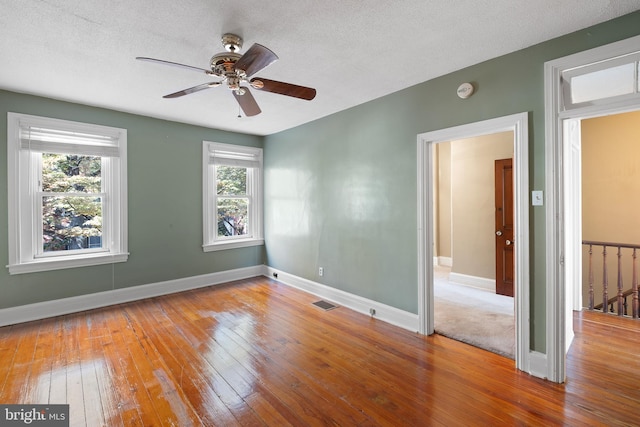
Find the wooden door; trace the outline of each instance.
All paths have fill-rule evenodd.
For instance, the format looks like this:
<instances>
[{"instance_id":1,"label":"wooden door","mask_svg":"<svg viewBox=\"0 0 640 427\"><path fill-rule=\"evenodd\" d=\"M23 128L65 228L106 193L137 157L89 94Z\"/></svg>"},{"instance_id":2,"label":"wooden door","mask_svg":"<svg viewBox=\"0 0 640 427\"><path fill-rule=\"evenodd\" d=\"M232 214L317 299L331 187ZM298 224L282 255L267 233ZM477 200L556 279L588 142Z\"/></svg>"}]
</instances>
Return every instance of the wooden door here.
<instances>
[{"instance_id":1,"label":"wooden door","mask_svg":"<svg viewBox=\"0 0 640 427\"><path fill-rule=\"evenodd\" d=\"M514 251L513 224L514 220L513 195L513 174L512 159L495 160L495 234L496 268L496 293L501 295L514 296Z\"/></svg>"}]
</instances>

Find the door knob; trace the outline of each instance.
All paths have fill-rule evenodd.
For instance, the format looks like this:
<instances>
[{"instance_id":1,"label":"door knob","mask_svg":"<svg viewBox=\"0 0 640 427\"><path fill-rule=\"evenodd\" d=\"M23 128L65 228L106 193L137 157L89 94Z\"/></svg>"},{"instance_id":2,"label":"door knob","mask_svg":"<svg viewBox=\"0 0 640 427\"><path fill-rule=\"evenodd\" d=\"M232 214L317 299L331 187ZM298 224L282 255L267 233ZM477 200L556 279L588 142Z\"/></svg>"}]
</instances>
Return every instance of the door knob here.
<instances>
[{"instance_id":1,"label":"door knob","mask_svg":"<svg viewBox=\"0 0 640 427\"><path fill-rule=\"evenodd\" d=\"M501 236L503 234L502 231L498 230L498 232L497 230L495 234L498 236Z\"/></svg>"},{"instance_id":2,"label":"door knob","mask_svg":"<svg viewBox=\"0 0 640 427\"><path fill-rule=\"evenodd\" d=\"M513 243L512 241L507 239L506 242L505 242L507 246L511 245Z\"/></svg>"}]
</instances>

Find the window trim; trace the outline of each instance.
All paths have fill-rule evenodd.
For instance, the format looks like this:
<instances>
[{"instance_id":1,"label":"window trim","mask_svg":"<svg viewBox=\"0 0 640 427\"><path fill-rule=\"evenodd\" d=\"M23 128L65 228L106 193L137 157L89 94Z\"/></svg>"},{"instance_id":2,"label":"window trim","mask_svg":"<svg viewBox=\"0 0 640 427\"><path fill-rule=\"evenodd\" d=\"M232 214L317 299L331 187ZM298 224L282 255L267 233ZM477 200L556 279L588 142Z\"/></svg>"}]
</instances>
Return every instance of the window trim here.
<instances>
[{"instance_id":1,"label":"window trim","mask_svg":"<svg viewBox=\"0 0 640 427\"><path fill-rule=\"evenodd\" d=\"M9 263L7 267L10 274L19 274L124 262L128 259L127 237L128 233L127 214L127 131L124 129L9 112L7 116L7 147L8 201L8 227ZM55 256L39 256L36 247L40 244L36 240L38 220L34 217L38 192L29 183L37 181L39 172L37 166L32 165L30 159L33 153L24 149L20 140L21 129L27 126L40 127L64 131L102 135L113 138L118 144L108 148L114 153L117 148L117 157L108 158L110 166L104 173L106 187L104 191L109 195L104 202L103 209L110 212L104 225L109 241L105 248L98 252L91 250Z\"/></svg>"},{"instance_id":2,"label":"window trim","mask_svg":"<svg viewBox=\"0 0 640 427\"><path fill-rule=\"evenodd\" d=\"M263 225L263 152L261 148L213 142L203 140L203 251L207 252L230 249L264 245ZM216 178L214 162L211 160L216 152L225 152L225 157L237 159L238 166L244 165L246 157L252 157L257 165L249 175L247 186L247 191L250 195L251 202L249 206L249 214L251 230L251 237L238 237L217 239L217 229L209 219L217 215L215 204Z\"/></svg>"},{"instance_id":3,"label":"window trim","mask_svg":"<svg viewBox=\"0 0 640 427\"><path fill-rule=\"evenodd\" d=\"M603 60L596 61L588 64L566 69L561 71L562 107L562 111L571 111L586 107L606 105L616 102L640 98L640 51L636 51ZM632 93L611 96L575 103L572 100L572 78L612 68L628 64L634 64L635 73L634 89Z\"/></svg>"}]
</instances>

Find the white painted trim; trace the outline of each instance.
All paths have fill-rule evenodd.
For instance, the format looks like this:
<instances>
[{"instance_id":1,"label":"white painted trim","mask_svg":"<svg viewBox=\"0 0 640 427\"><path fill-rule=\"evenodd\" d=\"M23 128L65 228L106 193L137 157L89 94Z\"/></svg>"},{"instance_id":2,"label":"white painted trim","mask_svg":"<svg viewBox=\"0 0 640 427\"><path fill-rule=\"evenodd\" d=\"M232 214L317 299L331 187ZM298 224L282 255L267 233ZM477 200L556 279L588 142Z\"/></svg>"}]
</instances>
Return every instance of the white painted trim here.
<instances>
[{"instance_id":1,"label":"white painted trim","mask_svg":"<svg viewBox=\"0 0 640 427\"><path fill-rule=\"evenodd\" d=\"M514 132L514 167L516 172L514 178L515 228L514 232L515 248L515 267L516 287L515 291L516 345L516 367L524 371L529 371L530 337L530 282L529 209L528 113L522 113L425 133L417 135L417 154L418 168L417 172L418 204L418 264L419 332L424 333L433 333L433 263L429 261L433 258L433 250L432 161L432 151L435 143L467 138L510 130Z\"/></svg>"},{"instance_id":2,"label":"white painted trim","mask_svg":"<svg viewBox=\"0 0 640 427\"><path fill-rule=\"evenodd\" d=\"M263 275L265 268L264 264L255 266L184 278L143 285L117 289L85 295L8 308L0 309L0 326L4 326L72 313L154 297L228 282Z\"/></svg>"},{"instance_id":3,"label":"white painted trim","mask_svg":"<svg viewBox=\"0 0 640 427\"><path fill-rule=\"evenodd\" d=\"M514 136L514 165L516 172L514 179L514 220L515 256L515 272L516 287L514 291L516 327L516 367L523 370L529 368L530 342L530 254L529 223L530 204L529 193L529 138L528 113L522 113L511 117L517 121L513 124Z\"/></svg>"},{"instance_id":4,"label":"white painted trim","mask_svg":"<svg viewBox=\"0 0 640 427\"><path fill-rule=\"evenodd\" d=\"M475 276L467 275L459 273L449 272L449 282L451 282L463 285L477 288L493 292L495 292L496 288L496 283L495 279L491 279Z\"/></svg>"},{"instance_id":5,"label":"white painted trim","mask_svg":"<svg viewBox=\"0 0 640 427\"><path fill-rule=\"evenodd\" d=\"M637 51L640 44L640 35L631 38L557 59L545 63L544 69L545 87L545 170L546 212L546 327L547 379L556 382L564 382L566 374L565 369L565 350L570 346L566 336L566 328L570 326L567 319L566 304L567 293L564 260L566 244L565 234L566 222L564 207L565 200L564 185L565 164L563 134L563 120L570 118L586 118L633 110L639 107L637 99L627 99L603 105L595 105L566 111L562 111L562 99L561 72L565 70Z\"/></svg>"},{"instance_id":6,"label":"white painted trim","mask_svg":"<svg viewBox=\"0 0 640 427\"><path fill-rule=\"evenodd\" d=\"M128 253L119 254L97 253L78 256L69 256L62 258L46 258L7 266L10 274L18 274L49 271L73 268L118 263L128 261Z\"/></svg>"},{"instance_id":7,"label":"white painted trim","mask_svg":"<svg viewBox=\"0 0 640 427\"><path fill-rule=\"evenodd\" d=\"M434 235L433 228L434 224L433 189L432 181L434 176L429 170L433 162L433 145L421 140L418 134L417 157L417 202L418 270L418 333L429 336L435 332L434 311L433 263L426 261L434 257Z\"/></svg>"},{"instance_id":8,"label":"white painted trim","mask_svg":"<svg viewBox=\"0 0 640 427\"><path fill-rule=\"evenodd\" d=\"M263 148L213 142L205 140L202 146L202 169L203 185L202 189L203 229L203 252L208 252L238 248L264 245L263 202ZM247 236L228 238L218 238L217 222L210 220L216 217L216 205L217 195L215 187L216 185L215 166L211 160L211 156L217 150L240 155L252 155L255 159L249 164L255 164L259 166L241 165L248 168L247 196L249 200L249 229Z\"/></svg>"},{"instance_id":9,"label":"white painted trim","mask_svg":"<svg viewBox=\"0 0 640 427\"><path fill-rule=\"evenodd\" d=\"M224 250L247 247L264 245L264 239L260 238L261 239L250 239L236 240L225 242L218 242L210 244L203 245L203 251L208 252Z\"/></svg>"},{"instance_id":10,"label":"white painted trim","mask_svg":"<svg viewBox=\"0 0 640 427\"><path fill-rule=\"evenodd\" d=\"M445 257L442 256L438 257L438 263L437 265L449 267L452 267L453 265L453 261L451 257Z\"/></svg>"},{"instance_id":11,"label":"white painted trim","mask_svg":"<svg viewBox=\"0 0 640 427\"><path fill-rule=\"evenodd\" d=\"M541 378L547 378L547 356L546 354L534 351L530 351L529 356L529 368L528 373L534 376Z\"/></svg>"},{"instance_id":12,"label":"white painted trim","mask_svg":"<svg viewBox=\"0 0 640 427\"><path fill-rule=\"evenodd\" d=\"M128 260L127 179L127 130L121 128L8 112L7 117L7 142L8 218L9 274L17 274L38 272L112 263L123 262ZM102 175L103 189L105 193L102 205L103 210L102 247L99 253L91 250L61 251L54 256L37 256L42 250L42 226L39 212L34 194L41 171L33 159L33 152L22 147L20 130L33 126L73 132L84 132L113 138L112 143L95 150L104 152ZM97 147L88 142L75 142L72 146ZM51 142L43 142L40 147L51 148ZM83 152L82 148L78 150L74 148L74 152Z\"/></svg>"},{"instance_id":13,"label":"white painted trim","mask_svg":"<svg viewBox=\"0 0 640 427\"><path fill-rule=\"evenodd\" d=\"M278 270L271 267L266 267L266 276L289 286L296 288L350 309L363 314L370 315L370 309L375 309L375 318L410 331L415 332L418 330L418 315L403 310L334 288ZM273 277L275 272L278 277Z\"/></svg>"}]
</instances>

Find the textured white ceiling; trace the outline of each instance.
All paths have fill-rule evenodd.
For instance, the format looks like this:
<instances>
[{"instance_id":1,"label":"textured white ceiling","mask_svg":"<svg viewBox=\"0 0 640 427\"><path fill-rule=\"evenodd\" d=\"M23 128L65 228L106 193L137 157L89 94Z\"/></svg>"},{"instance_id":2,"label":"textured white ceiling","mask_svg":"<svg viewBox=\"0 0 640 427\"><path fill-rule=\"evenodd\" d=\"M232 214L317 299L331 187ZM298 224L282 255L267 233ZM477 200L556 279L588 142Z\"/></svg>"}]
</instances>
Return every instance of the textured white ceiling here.
<instances>
[{"instance_id":1,"label":"textured white ceiling","mask_svg":"<svg viewBox=\"0 0 640 427\"><path fill-rule=\"evenodd\" d=\"M0 0L0 88L215 128L262 135L278 132L345 109L456 70L640 9L640 0L458 0L454 1L408 0L387 1L379 0L287 0L179 0ZM224 50L220 42L221 35L227 31L244 37L244 53L255 41L269 47L281 59L257 74L265 78L315 87L319 95L311 102L265 92L251 91L263 110L259 116L238 118L238 104L226 88L218 87L175 99L162 99L163 95L215 79L187 70L134 60L135 56L147 56L207 68L210 56Z\"/></svg>"}]
</instances>

